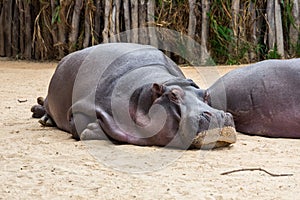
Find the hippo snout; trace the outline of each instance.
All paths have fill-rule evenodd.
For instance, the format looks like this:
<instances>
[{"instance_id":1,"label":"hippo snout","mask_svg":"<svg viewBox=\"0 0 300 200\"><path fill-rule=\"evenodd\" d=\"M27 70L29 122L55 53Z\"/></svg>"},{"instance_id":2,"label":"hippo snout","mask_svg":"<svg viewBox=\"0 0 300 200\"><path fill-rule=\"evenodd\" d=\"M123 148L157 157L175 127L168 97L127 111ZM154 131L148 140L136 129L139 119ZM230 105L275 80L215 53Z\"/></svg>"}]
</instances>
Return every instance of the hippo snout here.
<instances>
[{"instance_id":1,"label":"hippo snout","mask_svg":"<svg viewBox=\"0 0 300 200\"><path fill-rule=\"evenodd\" d=\"M199 126L197 135L194 139L191 146L193 148L209 149L219 147L224 147L236 142L236 134L233 117L231 114L223 111L215 110L209 111L203 111L200 115Z\"/></svg>"},{"instance_id":2,"label":"hippo snout","mask_svg":"<svg viewBox=\"0 0 300 200\"><path fill-rule=\"evenodd\" d=\"M228 126L234 127L234 123L233 116L229 113L222 111L210 112L212 111L203 111L200 115L199 128L198 132L216 128L222 128Z\"/></svg>"}]
</instances>

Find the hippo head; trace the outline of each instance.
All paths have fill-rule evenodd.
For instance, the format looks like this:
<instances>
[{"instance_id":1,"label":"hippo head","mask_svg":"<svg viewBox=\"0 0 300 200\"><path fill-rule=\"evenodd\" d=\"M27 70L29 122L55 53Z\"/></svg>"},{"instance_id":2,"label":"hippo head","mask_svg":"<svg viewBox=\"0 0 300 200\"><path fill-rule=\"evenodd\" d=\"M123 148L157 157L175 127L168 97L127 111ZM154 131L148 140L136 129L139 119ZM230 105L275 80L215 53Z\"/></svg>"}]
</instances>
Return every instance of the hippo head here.
<instances>
[{"instance_id":1,"label":"hippo head","mask_svg":"<svg viewBox=\"0 0 300 200\"><path fill-rule=\"evenodd\" d=\"M147 87L140 88L131 96L131 116L135 123L141 126L146 125L149 119L164 124L160 130L153 138L156 144L163 146L169 145L167 146L182 148L194 148L209 149L224 146L228 146L236 141L236 134L234 126L234 122L231 114L220 110L215 109L209 106L206 101L206 94L205 90L201 90L192 80L178 78L161 84L155 83L151 84ZM159 112L160 109L164 109L166 112ZM151 109L154 107L161 108L159 109ZM149 101L144 99L151 99Z\"/></svg>"}]
</instances>

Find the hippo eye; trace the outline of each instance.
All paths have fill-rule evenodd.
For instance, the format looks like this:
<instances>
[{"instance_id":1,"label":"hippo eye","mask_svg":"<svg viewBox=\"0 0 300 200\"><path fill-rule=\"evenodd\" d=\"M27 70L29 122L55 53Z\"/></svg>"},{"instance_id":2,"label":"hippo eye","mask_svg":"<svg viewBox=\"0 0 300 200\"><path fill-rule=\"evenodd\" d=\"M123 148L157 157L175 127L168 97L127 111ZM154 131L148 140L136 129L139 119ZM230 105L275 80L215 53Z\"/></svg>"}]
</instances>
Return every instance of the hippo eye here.
<instances>
[{"instance_id":1,"label":"hippo eye","mask_svg":"<svg viewBox=\"0 0 300 200\"><path fill-rule=\"evenodd\" d=\"M180 96L180 91L178 90L173 90L169 92L168 96L169 100L173 102L178 104L179 103L182 101L181 94Z\"/></svg>"},{"instance_id":2,"label":"hippo eye","mask_svg":"<svg viewBox=\"0 0 300 200\"><path fill-rule=\"evenodd\" d=\"M205 91L203 90L197 90L196 93L199 97L204 98L205 94Z\"/></svg>"}]
</instances>

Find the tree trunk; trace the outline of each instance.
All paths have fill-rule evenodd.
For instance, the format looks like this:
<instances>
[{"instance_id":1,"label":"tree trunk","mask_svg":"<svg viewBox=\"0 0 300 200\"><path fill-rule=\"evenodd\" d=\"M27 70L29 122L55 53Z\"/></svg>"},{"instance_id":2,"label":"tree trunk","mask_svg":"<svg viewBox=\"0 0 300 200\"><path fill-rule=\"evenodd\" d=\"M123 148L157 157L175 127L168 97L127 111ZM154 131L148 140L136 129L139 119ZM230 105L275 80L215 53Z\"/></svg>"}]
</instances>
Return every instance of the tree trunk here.
<instances>
[{"instance_id":1,"label":"tree trunk","mask_svg":"<svg viewBox=\"0 0 300 200\"><path fill-rule=\"evenodd\" d=\"M131 28L135 30L132 30L131 38L131 42L134 43L138 43L138 30L137 28L139 27L138 20L139 22L138 13L138 1L132 0L131 3Z\"/></svg>"},{"instance_id":2,"label":"tree trunk","mask_svg":"<svg viewBox=\"0 0 300 200\"><path fill-rule=\"evenodd\" d=\"M58 30L57 23L53 21L53 20L55 16L57 11L56 8L57 8L59 4L58 0L51 0L51 20L52 18L51 22L52 26L50 27L52 27L51 32L53 41L53 45L56 57L59 57L57 56L58 48Z\"/></svg>"},{"instance_id":3,"label":"tree trunk","mask_svg":"<svg viewBox=\"0 0 300 200\"><path fill-rule=\"evenodd\" d=\"M139 35L139 43L144 44L149 44L149 41L148 34L146 26L147 21L147 5L145 1L146 0L140 0L138 11L139 29L138 33Z\"/></svg>"},{"instance_id":4,"label":"tree trunk","mask_svg":"<svg viewBox=\"0 0 300 200\"><path fill-rule=\"evenodd\" d=\"M13 26L12 35L13 40L12 43L12 56L15 58L17 58L19 52L20 46L19 47L20 29L19 12L18 2L16 1L14 2L13 15L13 23L12 28Z\"/></svg>"},{"instance_id":5,"label":"tree trunk","mask_svg":"<svg viewBox=\"0 0 300 200\"><path fill-rule=\"evenodd\" d=\"M32 42L32 54L33 59L37 60L41 59L43 52L42 44L43 46L44 41L41 40L43 39L41 36L41 30L39 21L40 17L42 10L41 12L40 6L38 1L32 1L31 4L32 2L33 14L32 12L33 19L32 17L33 22L32 31L33 32L32 37L33 37Z\"/></svg>"},{"instance_id":6,"label":"tree trunk","mask_svg":"<svg viewBox=\"0 0 300 200\"><path fill-rule=\"evenodd\" d=\"M1 28L0 31L0 56L2 57L6 55L5 52L5 41L4 32L4 28ZM4 27L5 22L4 15L4 5L1 9L0 18L0 27Z\"/></svg>"},{"instance_id":7,"label":"tree trunk","mask_svg":"<svg viewBox=\"0 0 300 200\"><path fill-rule=\"evenodd\" d=\"M232 3L232 28L234 37L236 37L237 39L238 33L238 27L239 15L240 5L240 1L238 0L233 0Z\"/></svg>"},{"instance_id":8,"label":"tree trunk","mask_svg":"<svg viewBox=\"0 0 300 200\"><path fill-rule=\"evenodd\" d=\"M250 26L250 40L254 47L256 47L258 43L257 36L257 18L256 12L255 3L251 1L250 4L250 9L251 19L250 24L251 22L252 26ZM253 48L251 48L249 58L250 56L250 62L254 62L257 56Z\"/></svg>"},{"instance_id":9,"label":"tree trunk","mask_svg":"<svg viewBox=\"0 0 300 200\"><path fill-rule=\"evenodd\" d=\"M103 39L103 43L108 43L109 32L110 26L110 14L112 5L112 1L108 0L106 0L105 3L105 7L104 24L104 29L102 33Z\"/></svg>"},{"instance_id":10,"label":"tree trunk","mask_svg":"<svg viewBox=\"0 0 300 200\"><path fill-rule=\"evenodd\" d=\"M60 0L60 10L59 14L60 18L60 22L58 22L58 37L59 57L60 59L64 57L65 56L66 38L67 40L66 34L67 36L66 25L67 20L66 16L68 4L68 1L62 0Z\"/></svg>"},{"instance_id":11,"label":"tree trunk","mask_svg":"<svg viewBox=\"0 0 300 200\"><path fill-rule=\"evenodd\" d=\"M98 44L101 42L101 29L102 19L104 16L103 17L102 4L102 0L96 0L96 9L95 13L94 22L95 27L94 29L95 39L95 43Z\"/></svg>"},{"instance_id":12,"label":"tree trunk","mask_svg":"<svg viewBox=\"0 0 300 200\"><path fill-rule=\"evenodd\" d=\"M25 47L25 33L24 35L25 29L25 21L24 10L24 6L22 2L22 0L18 0L19 16L20 27L19 28L20 32L19 37L19 44L20 50L19 48L20 57L23 58Z\"/></svg>"},{"instance_id":13,"label":"tree trunk","mask_svg":"<svg viewBox=\"0 0 300 200\"><path fill-rule=\"evenodd\" d=\"M210 9L210 1L208 0L202 0L202 16L201 33L201 50L200 54L201 58L200 59L201 65L205 65L209 64L208 62L209 56L207 48L208 34L209 28L209 24L208 13Z\"/></svg>"},{"instance_id":14,"label":"tree trunk","mask_svg":"<svg viewBox=\"0 0 300 200\"><path fill-rule=\"evenodd\" d=\"M300 0L292 0L293 5L292 14L292 15L294 19L294 24L291 24L289 32L290 42L290 46L289 48L290 54L294 56L296 54L296 50L297 44L300 38L299 38L300 36L299 31L300 33L300 12L299 8L300 4Z\"/></svg>"},{"instance_id":15,"label":"tree trunk","mask_svg":"<svg viewBox=\"0 0 300 200\"><path fill-rule=\"evenodd\" d=\"M123 42L130 42L130 32L129 30L131 29L130 16L130 3L129 5L130 1L129 0L125 0L123 1L124 17L124 22L126 34L126 39L121 38Z\"/></svg>"},{"instance_id":16,"label":"tree trunk","mask_svg":"<svg viewBox=\"0 0 300 200\"><path fill-rule=\"evenodd\" d=\"M12 12L13 6L13 2L14 1L10 0L5 4L4 3L5 21L4 27L5 45L5 54L7 57L11 57L12 55L12 16L13 10Z\"/></svg>"},{"instance_id":17,"label":"tree trunk","mask_svg":"<svg viewBox=\"0 0 300 200\"><path fill-rule=\"evenodd\" d=\"M267 7L266 12L267 10L268 30L268 46L270 50L273 50L275 46L275 38L276 34L275 27L275 18L274 14L275 10L274 0L268 0L267 3Z\"/></svg>"},{"instance_id":18,"label":"tree trunk","mask_svg":"<svg viewBox=\"0 0 300 200\"><path fill-rule=\"evenodd\" d=\"M80 16L83 5L83 0L76 0L73 13L71 27L71 32L69 36L69 51L72 52L76 50L76 45L78 38L79 30L80 20Z\"/></svg>"},{"instance_id":19,"label":"tree trunk","mask_svg":"<svg viewBox=\"0 0 300 200\"><path fill-rule=\"evenodd\" d=\"M193 39L195 38L196 22L195 9L195 5L196 1L194 0L190 0L188 1L189 3L189 13L188 30L188 36L192 38Z\"/></svg>"},{"instance_id":20,"label":"tree trunk","mask_svg":"<svg viewBox=\"0 0 300 200\"><path fill-rule=\"evenodd\" d=\"M114 32L116 39L114 39L118 42L120 42L120 29L121 31L120 24L120 19L119 21L120 17L121 5L121 0L115 0L116 13L115 18L115 34Z\"/></svg>"},{"instance_id":21,"label":"tree trunk","mask_svg":"<svg viewBox=\"0 0 300 200\"><path fill-rule=\"evenodd\" d=\"M85 13L84 28L85 38L84 36L83 46L84 48L88 47L90 43L91 32L92 24L92 20L91 22L92 16L91 11L89 3L90 3L90 0L85 0Z\"/></svg>"},{"instance_id":22,"label":"tree trunk","mask_svg":"<svg viewBox=\"0 0 300 200\"><path fill-rule=\"evenodd\" d=\"M110 19L109 17L110 22L108 23L110 23L110 27L108 33L109 31L109 36L108 41L111 42L116 42L115 34L116 32L116 25L115 27L116 21L115 23L116 17L116 0L113 0L111 14Z\"/></svg>"},{"instance_id":23,"label":"tree trunk","mask_svg":"<svg viewBox=\"0 0 300 200\"><path fill-rule=\"evenodd\" d=\"M233 0L232 3L232 14L231 12L232 18L232 22L233 40L234 41L230 46L230 53L232 53L236 55L238 54L239 44L239 23L238 23L240 15L239 13L240 9L240 0Z\"/></svg>"},{"instance_id":24,"label":"tree trunk","mask_svg":"<svg viewBox=\"0 0 300 200\"><path fill-rule=\"evenodd\" d=\"M257 47L259 47L261 45L267 46L267 38L266 34L268 29L268 25L266 25L266 13L262 12L265 7L265 5L257 2L258 6L256 6L258 15L256 19L256 30L252 30L256 32L256 36L257 40L256 46L253 47L257 50L258 50L258 54L256 60L254 61L259 61L261 57L264 57L264 55L262 55L262 49Z\"/></svg>"},{"instance_id":25,"label":"tree trunk","mask_svg":"<svg viewBox=\"0 0 300 200\"><path fill-rule=\"evenodd\" d=\"M25 23L25 39L24 48L25 46L24 53L24 58L27 59L31 59L32 53L32 24L30 2L26 1L22 1L24 7Z\"/></svg>"},{"instance_id":26,"label":"tree trunk","mask_svg":"<svg viewBox=\"0 0 300 200\"><path fill-rule=\"evenodd\" d=\"M195 9L195 5L196 1L194 0L190 0L188 1L189 5L189 15L188 28L187 32L189 37L187 41L187 46L185 51L185 54L188 54L192 49L192 52L195 48L194 43L196 28L196 20ZM191 60L189 61L193 63L189 63L195 65L200 65L200 63L196 62L196 63L193 61ZM191 57L191 55L185 55L188 57L186 58L195 59Z\"/></svg>"},{"instance_id":27,"label":"tree trunk","mask_svg":"<svg viewBox=\"0 0 300 200\"><path fill-rule=\"evenodd\" d=\"M284 48L283 33L282 22L281 13L281 9L278 1L276 0L275 3L275 21L276 39L277 49L279 54L283 57L284 57Z\"/></svg>"},{"instance_id":28,"label":"tree trunk","mask_svg":"<svg viewBox=\"0 0 300 200\"><path fill-rule=\"evenodd\" d=\"M55 52L56 52L53 47L53 33L51 21L51 6L50 2L46 2L48 3L43 3L44 7L42 8L41 15L39 22L39 23L41 27L41 36L43 39L42 43L41 43L43 50L42 56L41 58L42 60L49 59L54 59L56 54Z\"/></svg>"},{"instance_id":29,"label":"tree trunk","mask_svg":"<svg viewBox=\"0 0 300 200\"><path fill-rule=\"evenodd\" d=\"M158 43L155 26L155 17L154 19L155 13L155 1L153 0L148 0L147 5L147 10L148 28L150 30L148 30L150 42L150 46L151 45L155 47L158 47Z\"/></svg>"}]
</instances>

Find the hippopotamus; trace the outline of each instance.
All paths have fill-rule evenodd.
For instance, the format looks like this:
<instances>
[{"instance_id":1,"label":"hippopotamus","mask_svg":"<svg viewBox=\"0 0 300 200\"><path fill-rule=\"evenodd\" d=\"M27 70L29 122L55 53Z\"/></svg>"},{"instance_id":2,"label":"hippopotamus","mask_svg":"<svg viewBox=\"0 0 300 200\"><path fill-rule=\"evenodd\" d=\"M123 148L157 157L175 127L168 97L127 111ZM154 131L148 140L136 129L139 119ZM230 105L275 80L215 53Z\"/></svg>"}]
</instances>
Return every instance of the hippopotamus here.
<instances>
[{"instance_id":1,"label":"hippopotamus","mask_svg":"<svg viewBox=\"0 0 300 200\"><path fill-rule=\"evenodd\" d=\"M71 133L74 138L80 140L108 139L116 143L127 143L144 146L165 146L175 148L200 148L226 146L236 141L236 135L232 114L211 107L203 100L205 91L201 89L191 80L186 78L178 66L161 51L152 46L128 43L109 43L94 46L69 54L60 61L49 84L48 93L46 99L38 98L38 105L32 106L33 117L41 118L39 122L46 126L56 126L60 129Z\"/></svg>"},{"instance_id":2,"label":"hippopotamus","mask_svg":"<svg viewBox=\"0 0 300 200\"><path fill-rule=\"evenodd\" d=\"M294 138L300 138L300 59L278 60L275 59L263 61L231 71L217 80L214 84L210 86L206 92L206 98L209 104L214 108L229 112L233 115L234 120L237 131L248 134L271 137Z\"/></svg>"}]
</instances>

